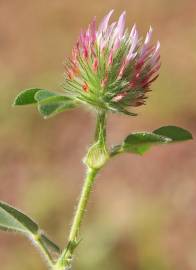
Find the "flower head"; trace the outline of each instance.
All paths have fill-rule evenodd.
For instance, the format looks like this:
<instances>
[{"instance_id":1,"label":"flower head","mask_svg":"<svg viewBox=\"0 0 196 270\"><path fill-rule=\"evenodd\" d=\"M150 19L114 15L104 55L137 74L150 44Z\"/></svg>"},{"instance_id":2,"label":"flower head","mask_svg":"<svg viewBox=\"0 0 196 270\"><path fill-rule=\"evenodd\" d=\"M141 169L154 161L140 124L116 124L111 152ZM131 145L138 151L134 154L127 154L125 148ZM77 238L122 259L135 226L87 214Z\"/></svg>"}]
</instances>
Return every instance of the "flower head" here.
<instances>
[{"instance_id":1,"label":"flower head","mask_svg":"<svg viewBox=\"0 0 196 270\"><path fill-rule=\"evenodd\" d=\"M72 51L72 56L66 60L65 67L65 82L64 86L67 96L80 102L88 104L97 109L100 109L131 114L127 109L130 106L135 107L145 103L146 95L150 90L151 83L158 77L158 73L160 66L160 53L159 55L160 44L158 41L156 45L151 44L152 30L151 26L144 40L139 37L136 25L133 26L130 32L125 27L125 22L126 12L122 13L117 22L109 23L113 10L111 10L104 18L97 29L95 17L89 26L86 31L81 31L80 35Z\"/></svg>"}]
</instances>

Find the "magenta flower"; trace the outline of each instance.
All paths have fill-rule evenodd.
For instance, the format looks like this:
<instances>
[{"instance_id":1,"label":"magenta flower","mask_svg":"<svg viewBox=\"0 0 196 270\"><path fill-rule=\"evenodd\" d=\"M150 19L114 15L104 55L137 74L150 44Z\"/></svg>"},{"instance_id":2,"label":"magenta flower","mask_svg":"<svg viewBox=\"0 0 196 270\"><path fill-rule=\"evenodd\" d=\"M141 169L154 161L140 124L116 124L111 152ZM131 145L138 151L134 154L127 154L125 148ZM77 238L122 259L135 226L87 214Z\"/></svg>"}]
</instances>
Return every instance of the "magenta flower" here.
<instances>
[{"instance_id":1,"label":"magenta flower","mask_svg":"<svg viewBox=\"0 0 196 270\"><path fill-rule=\"evenodd\" d=\"M150 90L151 83L158 77L158 73L160 66L160 57L159 53L160 45L159 41L155 46L151 44L152 29L151 26L143 42L139 37L136 25L133 26L130 32L125 27L125 19L126 15L124 11L119 18L118 22L108 23L113 12L112 9L104 18L96 30L96 21L95 17L86 31L81 31L78 41L72 51L72 57L66 60L65 67L65 82L64 86L67 96L72 99L76 100L80 103L86 103L99 110L107 110L115 112L122 112L128 114L133 114L126 110L130 106L138 106L145 103L146 95Z\"/></svg>"}]
</instances>

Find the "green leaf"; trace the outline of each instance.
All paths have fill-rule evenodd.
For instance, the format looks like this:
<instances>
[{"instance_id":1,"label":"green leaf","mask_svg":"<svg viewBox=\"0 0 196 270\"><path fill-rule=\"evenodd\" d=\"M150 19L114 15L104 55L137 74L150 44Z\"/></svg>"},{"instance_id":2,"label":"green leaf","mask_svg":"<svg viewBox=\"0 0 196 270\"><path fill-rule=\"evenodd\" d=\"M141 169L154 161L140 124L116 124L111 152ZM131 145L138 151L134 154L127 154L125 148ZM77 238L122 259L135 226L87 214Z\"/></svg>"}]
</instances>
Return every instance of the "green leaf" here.
<instances>
[{"instance_id":1,"label":"green leaf","mask_svg":"<svg viewBox=\"0 0 196 270\"><path fill-rule=\"evenodd\" d=\"M41 114L44 118L48 118L53 116L68 109L73 108L76 106L76 102L65 96L63 96L58 93L52 92L47 90L36 88L31 88L33 89L28 89L21 92L19 94L16 98L13 105L25 105L38 103L38 109Z\"/></svg>"},{"instance_id":2,"label":"green leaf","mask_svg":"<svg viewBox=\"0 0 196 270\"><path fill-rule=\"evenodd\" d=\"M173 140L170 142L184 141L193 139L192 134L188 131L182 128L174 126L165 126L155 130L154 133L160 135L165 136L171 139Z\"/></svg>"},{"instance_id":3,"label":"green leaf","mask_svg":"<svg viewBox=\"0 0 196 270\"><path fill-rule=\"evenodd\" d=\"M37 234L39 229L37 224L23 213L7 204L3 202L0 202L0 229L5 230L19 232L26 234L31 234L35 235Z\"/></svg>"},{"instance_id":4,"label":"green leaf","mask_svg":"<svg viewBox=\"0 0 196 270\"><path fill-rule=\"evenodd\" d=\"M14 106L21 105L26 105L38 103L37 102L35 98L35 94L39 91L41 90L43 91L42 89L36 88L30 88L32 89L27 89L20 92L16 97L13 104Z\"/></svg>"},{"instance_id":5,"label":"green leaf","mask_svg":"<svg viewBox=\"0 0 196 270\"><path fill-rule=\"evenodd\" d=\"M53 116L64 111L68 109L74 108L76 106L75 102L68 98L64 96L51 96L45 99L41 99L38 103L38 109L40 113L44 118L48 118Z\"/></svg>"},{"instance_id":6,"label":"green leaf","mask_svg":"<svg viewBox=\"0 0 196 270\"><path fill-rule=\"evenodd\" d=\"M27 89L20 92L15 99L13 105L26 105L33 104L37 103L37 101L48 98L48 97L53 96L58 96L59 94L46 90L38 88L30 88L32 89Z\"/></svg>"},{"instance_id":7,"label":"green leaf","mask_svg":"<svg viewBox=\"0 0 196 270\"><path fill-rule=\"evenodd\" d=\"M153 145L160 144L165 144L171 142L171 139L163 136L158 135L153 133L147 132L137 132L129 135L125 140L122 146L121 152L130 152L142 155L143 154Z\"/></svg>"},{"instance_id":8,"label":"green leaf","mask_svg":"<svg viewBox=\"0 0 196 270\"><path fill-rule=\"evenodd\" d=\"M58 246L53 242L40 230L38 226L33 220L23 213L4 202L0 201L0 229L4 231L17 232L21 233L25 235L30 238L37 243L38 242L42 242L47 249L53 252L58 253L60 254L60 250Z\"/></svg>"},{"instance_id":9,"label":"green leaf","mask_svg":"<svg viewBox=\"0 0 196 270\"><path fill-rule=\"evenodd\" d=\"M174 126L166 126L158 129L151 133L149 132L136 132L129 135L121 145L117 145L112 148L110 152L111 157L119 154L125 152L129 152L142 155L143 154L151 148L151 146L159 144L165 144L189 140L193 138L191 133L188 131L182 128Z\"/></svg>"},{"instance_id":10,"label":"green leaf","mask_svg":"<svg viewBox=\"0 0 196 270\"><path fill-rule=\"evenodd\" d=\"M42 100L46 99L50 97L57 96L61 96L57 93L46 90L41 90L37 92L36 92L34 97L37 102L41 101Z\"/></svg>"}]
</instances>

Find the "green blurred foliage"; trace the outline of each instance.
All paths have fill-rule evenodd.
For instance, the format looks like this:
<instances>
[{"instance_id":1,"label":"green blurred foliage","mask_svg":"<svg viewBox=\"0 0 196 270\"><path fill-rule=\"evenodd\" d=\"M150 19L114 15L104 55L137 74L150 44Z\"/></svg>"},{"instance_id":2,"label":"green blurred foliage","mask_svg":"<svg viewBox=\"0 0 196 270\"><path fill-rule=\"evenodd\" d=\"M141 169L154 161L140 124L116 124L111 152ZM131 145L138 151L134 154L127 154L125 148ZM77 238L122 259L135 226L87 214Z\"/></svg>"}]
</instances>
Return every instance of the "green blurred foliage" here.
<instances>
[{"instance_id":1,"label":"green blurred foliage","mask_svg":"<svg viewBox=\"0 0 196 270\"><path fill-rule=\"evenodd\" d=\"M109 121L108 134L110 143L118 143L132 131L141 130L153 130L163 125L172 124L190 129L194 136L196 111L195 103L196 35L195 1L191 0L151 0L147 1L141 0L75 1L59 0L53 1L43 0L26 1L22 0L8 1L1 0L0 5L0 124L0 198L22 209L36 220L61 245L65 244L75 203L80 191L84 169L81 160L91 139L94 119L90 112L77 109L63 114L49 120L43 120L33 107L11 108L14 97L21 89L33 87L45 88L52 91L61 89L63 77L63 63L65 55L69 55L72 47L80 30L88 25L94 15L97 15L98 22L112 7L116 10L114 18L125 9L127 13L127 26L136 22L140 31L145 34L150 24L155 29L154 38L160 40L162 65L160 78L153 85L147 105L138 109L139 116L135 118L111 115ZM82 230L83 239L75 257L75 269L82 270L94 269L133 270L194 270L196 266L196 243L195 228L196 224L195 205L196 200L195 141L160 147L153 149L143 157L128 154L111 161L98 178L92 196ZM0 236L0 253L1 269L7 270L16 269L40 270L45 268L42 260L27 241L20 236L3 233Z\"/></svg>"}]
</instances>

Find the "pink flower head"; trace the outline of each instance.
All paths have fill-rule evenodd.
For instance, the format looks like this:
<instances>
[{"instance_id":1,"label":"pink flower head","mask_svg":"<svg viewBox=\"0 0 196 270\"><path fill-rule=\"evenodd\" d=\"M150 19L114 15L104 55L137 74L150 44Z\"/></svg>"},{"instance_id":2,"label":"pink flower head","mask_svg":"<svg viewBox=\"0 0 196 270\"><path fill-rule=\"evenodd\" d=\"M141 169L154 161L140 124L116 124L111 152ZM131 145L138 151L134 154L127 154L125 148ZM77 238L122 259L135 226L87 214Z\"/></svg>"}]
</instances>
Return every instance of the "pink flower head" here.
<instances>
[{"instance_id":1,"label":"pink flower head","mask_svg":"<svg viewBox=\"0 0 196 270\"><path fill-rule=\"evenodd\" d=\"M97 109L109 110L115 112L122 112L132 114L126 109L130 106L138 106L145 103L146 95L150 90L150 85L158 76L160 65L160 43L153 45L151 41L153 31L151 26L143 42L139 36L136 25L133 26L130 32L125 27L125 22L126 12L122 13L117 22L109 23L113 10L111 10L103 19L97 29L95 17L92 22L88 27L86 31L81 31L80 35L72 51L72 57L66 60L65 67L65 90L67 95L72 98L76 99L80 102L89 104Z\"/></svg>"}]
</instances>

